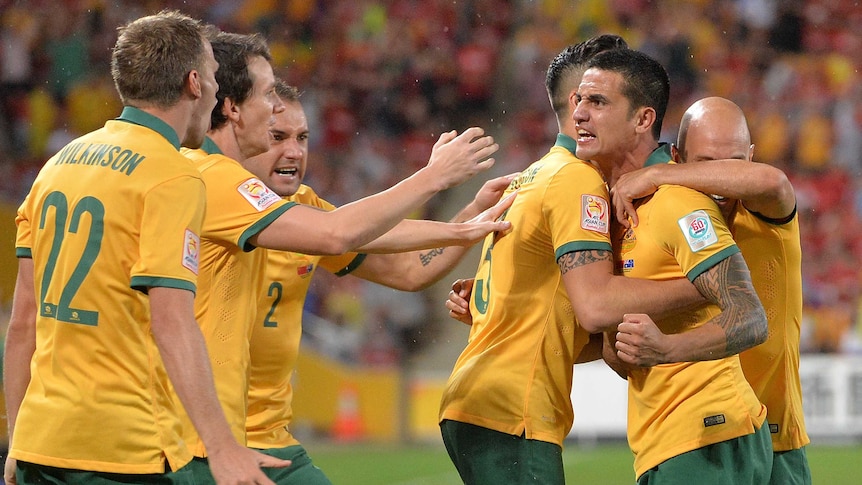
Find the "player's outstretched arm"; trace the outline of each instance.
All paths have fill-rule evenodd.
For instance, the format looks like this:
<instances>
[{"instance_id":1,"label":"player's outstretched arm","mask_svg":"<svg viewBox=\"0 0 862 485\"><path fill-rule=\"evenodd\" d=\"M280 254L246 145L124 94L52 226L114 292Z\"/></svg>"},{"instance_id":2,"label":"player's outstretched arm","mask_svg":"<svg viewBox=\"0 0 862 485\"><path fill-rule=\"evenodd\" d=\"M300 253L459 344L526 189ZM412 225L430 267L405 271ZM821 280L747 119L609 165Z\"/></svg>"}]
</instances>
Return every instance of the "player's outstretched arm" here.
<instances>
[{"instance_id":1,"label":"player's outstretched arm","mask_svg":"<svg viewBox=\"0 0 862 485\"><path fill-rule=\"evenodd\" d=\"M481 128L473 127L458 135L453 131L442 134L433 148L429 163L411 176L387 190L327 212L304 206L297 206L287 211L252 238L251 242L255 246L313 254L334 255L352 251L372 241L388 231L437 193L462 183L476 174L491 167L495 161L491 157L499 148L491 136L486 136Z\"/></svg>"},{"instance_id":2,"label":"player's outstretched arm","mask_svg":"<svg viewBox=\"0 0 862 485\"><path fill-rule=\"evenodd\" d=\"M450 223L434 221L405 219L394 228L375 240L359 248L360 252L386 253L443 247L448 246L471 246L492 232L506 232L512 227L510 222L497 220L511 205L518 193L514 192L502 199L496 204L472 219L461 223Z\"/></svg>"},{"instance_id":3,"label":"player's outstretched arm","mask_svg":"<svg viewBox=\"0 0 862 485\"><path fill-rule=\"evenodd\" d=\"M628 228L627 216L631 216L633 224L637 225L637 215L633 204L634 200L647 196L655 192L659 185L679 185L688 187L704 193L742 201L746 208L772 219L782 219L792 214L796 204L795 194L792 185L783 171L771 165L738 159L689 162L680 164L663 164L646 167L622 175L611 190L614 209L618 220Z\"/></svg>"},{"instance_id":4,"label":"player's outstretched arm","mask_svg":"<svg viewBox=\"0 0 862 485\"><path fill-rule=\"evenodd\" d=\"M218 400L204 340L193 314L193 292L181 289L154 287L149 290L153 335L163 360L166 371L185 409L207 450L209 465L217 484L256 484L275 485L264 474L260 467L282 467L291 465L290 461L277 459L247 448L237 442L233 436Z\"/></svg>"},{"instance_id":5,"label":"player's outstretched arm","mask_svg":"<svg viewBox=\"0 0 862 485\"><path fill-rule=\"evenodd\" d=\"M644 314L626 315L616 334L616 347L619 358L626 363L642 366L650 366L663 363L720 359L743 351L765 341L768 333L765 312L751 283L749 271L741 254L737 253L723 260L699 276L693 283L708 300L717 304L722 309L721 313L700 327L681 333L665 335L660 331L651 318Z\"/></svg>"},{"instance_id":6,"label":"player's outstretched arm","mask_svg":"<svg viewBox=\"0 0 862 485\"><path fill-rule=\"evenodd\" d=\"M445 246L440 245L424 250L386 254L370 254L357 269L350 273L355 276L403 291L419 291L437 282L461 261L472 245L463 243ZM511 174L487 180L471 202L460 211L450 222L462 222L475 219L478 215L483 220L490 222L496 220L508 208L508 202L499 203L503 193L517 174ZM404 230L403 224L411 224L410 220L403 222L381 238L399 239L398 232ZM380 238L371 244L381 243ZM408 236L415 236L408 231Z\"/></svg>"},{"instance_id":7,"label":"player's outstretched arm","mask_svg":"<svg viewBox=\"0 0 862 485\"><path fill-rule=\"evenodd\" d=\"M18 258L18 273L13 298L12 310L5 342L3 383L6 405L9 445L11 450L15 423L21 403L30 380L30 365L36 346L36 319L37 305L35 296L33 260L29 258ZM16 460L7 456L4 471L5 484L16 484Z\"/></svg>"}]
</instances>

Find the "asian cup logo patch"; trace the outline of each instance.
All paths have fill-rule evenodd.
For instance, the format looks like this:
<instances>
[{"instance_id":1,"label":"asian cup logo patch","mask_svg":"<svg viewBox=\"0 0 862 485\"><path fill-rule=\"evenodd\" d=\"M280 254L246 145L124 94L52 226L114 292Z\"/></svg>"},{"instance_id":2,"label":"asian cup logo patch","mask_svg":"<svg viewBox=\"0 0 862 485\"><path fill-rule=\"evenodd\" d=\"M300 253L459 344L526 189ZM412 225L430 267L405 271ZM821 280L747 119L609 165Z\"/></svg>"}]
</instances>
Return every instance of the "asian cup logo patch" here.
<instances>
[{"instance_id":1,"label":"asian cup logo patch","mask_svg":"<svg viewBox=\"0 0 862 485\"><path fill-rule=\"evenodd\" d=\"M196 275L198 274L199 266L199 259L200 237L189 229L185 230L183 249L182 262L183 266L191 271Z\"/></svg>"},{"instance_id":2,"label":"asian cup logo patch","mask_svg":"<svg viewBox=\"0 0 862 485\"><path fill-rule=\"evenodd\" d=\"M250 178L237 187L238 192L258 211L263 211L275 203L281 200L281 197L266 186L263 182L256 178Z\"/></svg>"},{"instance_id":3,"label":"asian cup logo patch","mask_svg":"<svg viewBox=\"0 0 862 485\"><path fill-rule=\"evenodd\" d=\"M710 217L704 210L697 210L679 219L678 224L692 252L697 252L717 242L718 238Z\"/></svg>"},{"instance_id":4,"label":"asian cup logo patch","mask_svg":"<svg viewBox=\"0 0 862 485\"><path fill-rule=\"evenodd\" d=\"M609 205L606 199L599 196L587 194L583 194L581 205L581 227L584 229L605 234L609 234Z\"/></svg>"}]
</instances>

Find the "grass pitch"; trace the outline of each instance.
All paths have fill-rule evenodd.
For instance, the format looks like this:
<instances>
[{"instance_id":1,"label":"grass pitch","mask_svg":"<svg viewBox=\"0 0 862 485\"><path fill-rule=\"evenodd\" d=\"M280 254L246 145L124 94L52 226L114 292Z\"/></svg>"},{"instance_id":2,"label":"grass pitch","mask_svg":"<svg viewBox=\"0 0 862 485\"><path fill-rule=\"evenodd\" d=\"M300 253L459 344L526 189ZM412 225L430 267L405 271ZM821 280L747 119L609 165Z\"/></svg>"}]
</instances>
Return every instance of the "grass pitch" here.
<instances>
[{"instance_id":1,"label":"grass pitch","mask_svg":"<svg viewBox=\"0 0 862 485\"><path fill-rule=\"evenodd\" d=\"M306 447L315 464L322 468L334 485L457 485L461 483L442 444L394 446L361 444L347 445L327 445L306 443ZM567 483L581 485L631 485L635 483L632 465L632 455L624 442L591 446L580 446L576 444L567 444L563 455ZM842 446L811 445L807 449L814 485L858 485L862 471L862 444Z\"/></svg>"}]
</instances>

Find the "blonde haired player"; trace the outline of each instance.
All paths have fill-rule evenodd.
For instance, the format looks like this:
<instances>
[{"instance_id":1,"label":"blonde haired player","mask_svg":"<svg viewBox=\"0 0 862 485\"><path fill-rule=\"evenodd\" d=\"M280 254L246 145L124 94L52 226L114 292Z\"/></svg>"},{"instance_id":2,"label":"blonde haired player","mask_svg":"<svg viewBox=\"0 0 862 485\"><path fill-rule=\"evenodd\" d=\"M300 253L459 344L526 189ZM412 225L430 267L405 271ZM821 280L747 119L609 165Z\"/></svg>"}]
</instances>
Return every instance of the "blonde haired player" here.
<instances>
[{"instance_id":1,"label":"blonde haired player","mask_svg":"<svg viewBox=\"0 0 862 485\"><path fill-rule=\"evenodd\" d=\"M118 119L70 143L44 165L18 213L16 249L19 270L6 346L4 381L11 445L5 469L5 483L190 483L191 451L183 439L180 420L184 408L206 446L212 451L210 466L219 483L271 483L257 467L290 464L248 450L233 437L215 395L206 349L192 312L199 262L196 249L204 215L204 184L198 171L178 152L180 145L199 146L203 142L218 87L214 76L218 66L201 23L176 12L163 12L133 21L121 28L112 56L112 74L125 108Z\"/></svg>"}]
</instances>

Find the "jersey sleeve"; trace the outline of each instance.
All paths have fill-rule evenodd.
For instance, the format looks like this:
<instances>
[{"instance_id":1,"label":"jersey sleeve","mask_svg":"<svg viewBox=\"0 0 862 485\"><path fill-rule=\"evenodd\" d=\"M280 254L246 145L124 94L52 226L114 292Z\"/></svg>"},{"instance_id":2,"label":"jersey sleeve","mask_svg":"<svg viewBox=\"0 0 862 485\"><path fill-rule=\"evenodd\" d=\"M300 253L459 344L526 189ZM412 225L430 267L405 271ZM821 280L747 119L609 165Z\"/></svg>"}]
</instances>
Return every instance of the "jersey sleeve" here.
<instances>
[{"instance_id":1,"label":"jersey sleeve","mask_svg":"<svg viewBox=\"0 0 862 485\"><path fill-rule=\"evenodd\" d=\"M223 161L201 172L207 188L207 222L204 237L215 240L233 242L245 251L251 251L255 247L248 241L297 203L284 200L235 161Z\"/></svg>"},{"instance_id":2,"label":"jersey sleeve","mask_svg":"<svg viewBox=\"0 0 862 485\"><path fill-rule=\"evenodd\" d=\"M700 275L716 264L739 251L737 246L716 204L705 194L681 186L668 186L655 195L656 203L650 214L650 224L656 226L655 234L662 238L660 242L669 253L673 254L682 271L690 281L694 281Z\"/></svg>"},{"instance_id":3,"label":"jersey sleeve","mask_svg":"<svg viewBox=\"0 0 862 485\"><path fill-rule=\"evenodd\" d=\"M335 275L340 277L350 273L360 266L366 256L362 253L351 252L340 255L322 257L319 261L319 265ZM336 206L322 198L310 187L305 185L301 185L299 190L291 199L295 202L319 208L326 211L336 210Z\"/></svg>"},{"instance_id":4,"label":"jersey sleeve","mask_svg":"<svg viewBox=\"0 0 862 485\"><path fill-rule=\"evenodd\" d=\"M195 290L198 270L201 226L205 209L205 187L201 180L195 177L184 176L170 180L156 186L146 194L141 224L139 259L134 263L131 272L131 287L141 290L155 286Z\"/></svg>"},{"instance_id":5,"label":"jersey sleeve","mask_svg":"<svg viewBox=\"0 0 862 485\"><path fill-rule=\"evenodd\" d=\"M611 250L609 231L610 225L610 207L607 187L598 172L590 166L582 162L564 164L550 180L545 192L542 205L543 216L549 226L556 258L573 251L592 250Z\"/></svg>"},{"instance_id":6,"label":"jersey sleeve","mask_svg":"<svg viewBox=\"0 0 862 485\"><path fill-rule=\"evenodd\" d=\"M29 194L24 202L19 206L16 217L16 224L17 228L15 245L16 257L21 258L32 258L32 235L31 220L27 210L28 204L30 200Z\"/></svg>"}]
</instances>

